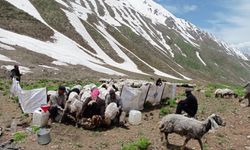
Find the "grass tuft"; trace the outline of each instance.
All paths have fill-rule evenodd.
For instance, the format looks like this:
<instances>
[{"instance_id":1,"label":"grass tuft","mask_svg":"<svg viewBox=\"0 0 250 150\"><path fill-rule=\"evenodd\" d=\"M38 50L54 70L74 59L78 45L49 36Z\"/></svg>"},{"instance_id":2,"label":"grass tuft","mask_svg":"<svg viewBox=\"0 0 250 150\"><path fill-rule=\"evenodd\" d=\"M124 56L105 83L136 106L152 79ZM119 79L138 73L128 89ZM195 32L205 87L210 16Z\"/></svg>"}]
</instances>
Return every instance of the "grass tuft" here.
<instances>
[{"instance_id":1,"label":"grass tuft","mask_svg":"<svg viewBox=\"0 0 250 150\"><path fill-rule=\"evenodd\" d=\"M169 107L174 108L175 108L177 104L176 105L176 100L174 99L169 99L169 101L168 99L166 103Z\"/></svg>"},{"instance_id":2,"label":"grass tuft","mask_svg":"<svg viewBox=\"0 0 250 150\"><path fill-rule=\"evenodd\" d=\"M31 125L32 131L33 133L37 133L40 129L40 127L35 125L33 125L32 127Z\"/></svg>"},{"instance_id":3,"label":"grass tuft","mask_svg":"<svg viewBox=\"0 0 250 150\"><path fill-rule=\"evenodd\" d=\"M13 138L14 142L20 142L24 141L27 136L28 135L24 132L16 132L15 134L14 132Z\"/></svg>"},{"instance_id":4,"label":"grass tuft","mask_svg":"<svg viewBox=\"0 0 250 150\"><path fill-rule=\"evenodd\" d=\"M122 146L122 150L147 150L147 149L151 143L150 143L149 139L143 137L138 140L130 143L128 143Z\"/></svg>"},{"instance_id":5,"label":"grass tuft","mask_svg":"<svg viewBox=\"0 0 250 150\"><path fill-rule=\"evenodd\" d=\"M160 116L164 116L171 113L171 109L170 111L169 107L164 107L160 109Z\"/></svg>"}]
</instances>

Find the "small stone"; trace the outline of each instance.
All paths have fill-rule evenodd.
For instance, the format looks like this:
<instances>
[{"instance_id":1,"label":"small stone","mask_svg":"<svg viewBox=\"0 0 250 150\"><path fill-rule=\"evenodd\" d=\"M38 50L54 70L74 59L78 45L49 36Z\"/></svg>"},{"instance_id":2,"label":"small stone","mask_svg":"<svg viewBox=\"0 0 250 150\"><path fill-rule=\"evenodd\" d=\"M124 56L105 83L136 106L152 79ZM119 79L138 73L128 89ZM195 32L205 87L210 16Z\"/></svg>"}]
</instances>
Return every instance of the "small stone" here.
<instances>
[{"instance_id":1,"label":"small stone","mask_svg":"<svg viewBox=\"0 0 250 150\"><path fill-rule=\"evenodd\" d=\"M250 146L245 146L245 148L246 150L250 150Z\"/></svg>"},{"instance_id":2,"label":"small stone","mask_svg":"<svg viewBox=\"0 0 250 150\"><path fill-rule=\"evenodd\" d=\"M50 147L53 149L58 149L59 147L59 145L54 145Z\"/></svg>"},{"instance_id":3,"label":"small stone","mask_svg":"<svg viewBox=\"0 0 250 150\"><path fill-rule=\"evenodd\" d=\"M250 139L250 135L249 136L248 134L247 139Z\"/></svg>"}]
</instances>

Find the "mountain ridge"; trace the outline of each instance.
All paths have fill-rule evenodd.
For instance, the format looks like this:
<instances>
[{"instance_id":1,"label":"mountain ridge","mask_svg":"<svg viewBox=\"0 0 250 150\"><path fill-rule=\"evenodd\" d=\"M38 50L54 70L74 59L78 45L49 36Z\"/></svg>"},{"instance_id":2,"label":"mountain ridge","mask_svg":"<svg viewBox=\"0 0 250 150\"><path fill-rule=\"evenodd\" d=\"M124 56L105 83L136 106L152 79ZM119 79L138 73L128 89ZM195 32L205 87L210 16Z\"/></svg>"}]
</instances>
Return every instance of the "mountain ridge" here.
<instances>
[{"instance_id":1,"label":"mountain ridge","mask_svg":"<svg viewBox=\"0 0 250 150\"><path fill-rule=\"evenodd\" d=\"M38 36L31 37L16 33L1 28L8 28L7 24L0 26L0 33L6 36L0 38L0 43L10 45L17 45L38 53L42 53L59 61L74 65L79 64L98 72L113 75L128 76L129 72L149 76L155 75L177 80L208 79L211 68L214 74L223 80L229 72L233 77L232 81L236 80L241 81L249 79L245 75L249 73L248 58L237 49L231 47L226 43L218 40L212 35L199 29L194 25L182 19L176 17L161 6L152 0L140 0L136 1L130 0L88 0L84 1L80 0L52 0L47 2L30 0L17 1L13 0L6 0L7 3L28 14L40 22L46 30L47 38L41 39L36 39ZM229 68L224 66L225 62L230 64L235 63ZM238 69L242 70L240 73L241 80L237 74ZM59 54L61 50L69 56ZM116 69L122 69L126 73L122 73ZM55 21L57 18L59 22Z\"/></svg>"}]
</instances>

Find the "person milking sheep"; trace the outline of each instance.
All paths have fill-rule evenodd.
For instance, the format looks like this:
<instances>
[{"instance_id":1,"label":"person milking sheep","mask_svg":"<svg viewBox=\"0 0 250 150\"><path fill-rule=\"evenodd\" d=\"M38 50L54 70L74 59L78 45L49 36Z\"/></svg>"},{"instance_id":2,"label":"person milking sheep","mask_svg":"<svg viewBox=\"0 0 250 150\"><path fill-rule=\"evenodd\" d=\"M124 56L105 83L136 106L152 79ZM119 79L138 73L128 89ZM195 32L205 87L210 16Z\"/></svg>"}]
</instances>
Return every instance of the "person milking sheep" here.
<instances>
[{"instance_id":1,"label":"person milking sheep","mask_svg":"<svg viewBox=\"0 0 250 150\"><path fill-rule=\"evenodd\" d=\"M121 108L122 106L120 97L116 94L114 89L110 89L108 94L107 94L105 99L106 107L111 103L116 103L118 108Z\"/></svg>"},{"instance_id":2,"label":"person milking sheep","mask_svg":"<svg viewBox=\"0 0 250 150\"><path fill-rule=\"evenodd\" d=\"M100 91L96 88L95 88L91 90L91 96L86 99L83 104L82 111L82 116L85 118L91 118L96 115L104 117L105 109L105 101L103 100L99 97Z\"/></svg>"},{"instance_id":3,"label":"person milking sheep","mask_svg":"<svg viewBox=\"0 0 250 150\"><path fill-rule=\"evenodd\" d=\"M184 100L178 101L177 99L176 103L177 102L176 114L181 114L182 112L183 111L187 113L189 117L195 117L196 114L198 109L198 105L196 97L192 94L192 90L189 88L185 90L186 95L186 99Z\"/></svg>"},{"instance_id":4,"label":"person milking sheep","mask_svg":"<svg viewBox=\"0 0 250 150\"><path fill-rule=\"evenodd\" d=\"M10 76L11 78L15 78L16 80L20 82L21 80L21 78L22 74L20 73L19 66L18 65L14 65L14 69L11 70L11 75Z\"/></svg>"},{"instance_id":5,"label":"person milking sheep","mask_svg":"<svg viewBox=\"0 0 250 150\"><path fill-rule=\"evenodd\" d=\"M59 86L58 91L54 94L50 96L50 103L49 101L50 106L49 113L50 111L50 116L52 120L56 120L55 119L61 110L61 112L62 112L64 108L66 100L66 96L65 91L66 93L66 88L63 86Z\"/></svg>"}]
</instances>

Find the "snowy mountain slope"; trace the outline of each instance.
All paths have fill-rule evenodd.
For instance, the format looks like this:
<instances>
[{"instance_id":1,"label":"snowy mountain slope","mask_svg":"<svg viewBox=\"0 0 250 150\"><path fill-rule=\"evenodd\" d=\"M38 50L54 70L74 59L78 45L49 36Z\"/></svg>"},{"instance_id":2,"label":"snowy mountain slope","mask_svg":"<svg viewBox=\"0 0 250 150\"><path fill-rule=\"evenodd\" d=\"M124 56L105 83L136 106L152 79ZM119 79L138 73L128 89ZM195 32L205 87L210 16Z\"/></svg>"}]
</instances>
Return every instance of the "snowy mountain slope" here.
<instances>
[{"instance_id":1,"label":"snowy mountain slope","mask_svg":"<svg viewBox=\"0 0 250 150\"><path fill-rule=\"evenodd\" d=\"M238 75L233 74L242 68L241 78L248 78L244 76L250 72L250 66L242 66L242 64L248 64L248 59L238 50L229 46L224 42L217 40L214 36L199 29L194 25L182 19L176 17L161 6L152 0L52 0L48 1L36 0L3 0L0 11L5 11L6 7L11 8L15 12L27 14L38 22L39 26L45 26L46 30L50 31L50 36L29 33L22 28L18 26L13 29L9 26L0 22L0 49L13 49L12 46L18 46L37 53L43 54L55 59L54 64L64 66L68 64L75 65L82 65L94 71L111 75L129 76L130 72L145 76L152 76L156 75L177 80L187 80L210 77L209 73L214 73L219 72L216 76L223 78L230 71L235 80ZM232 68L224 67L225 63L233 63ZM29 19L23 18L22 22L29 23ZM11 17L10 13L5 16L0 16L0 18Z\"/></svg>"}]
</instances>

